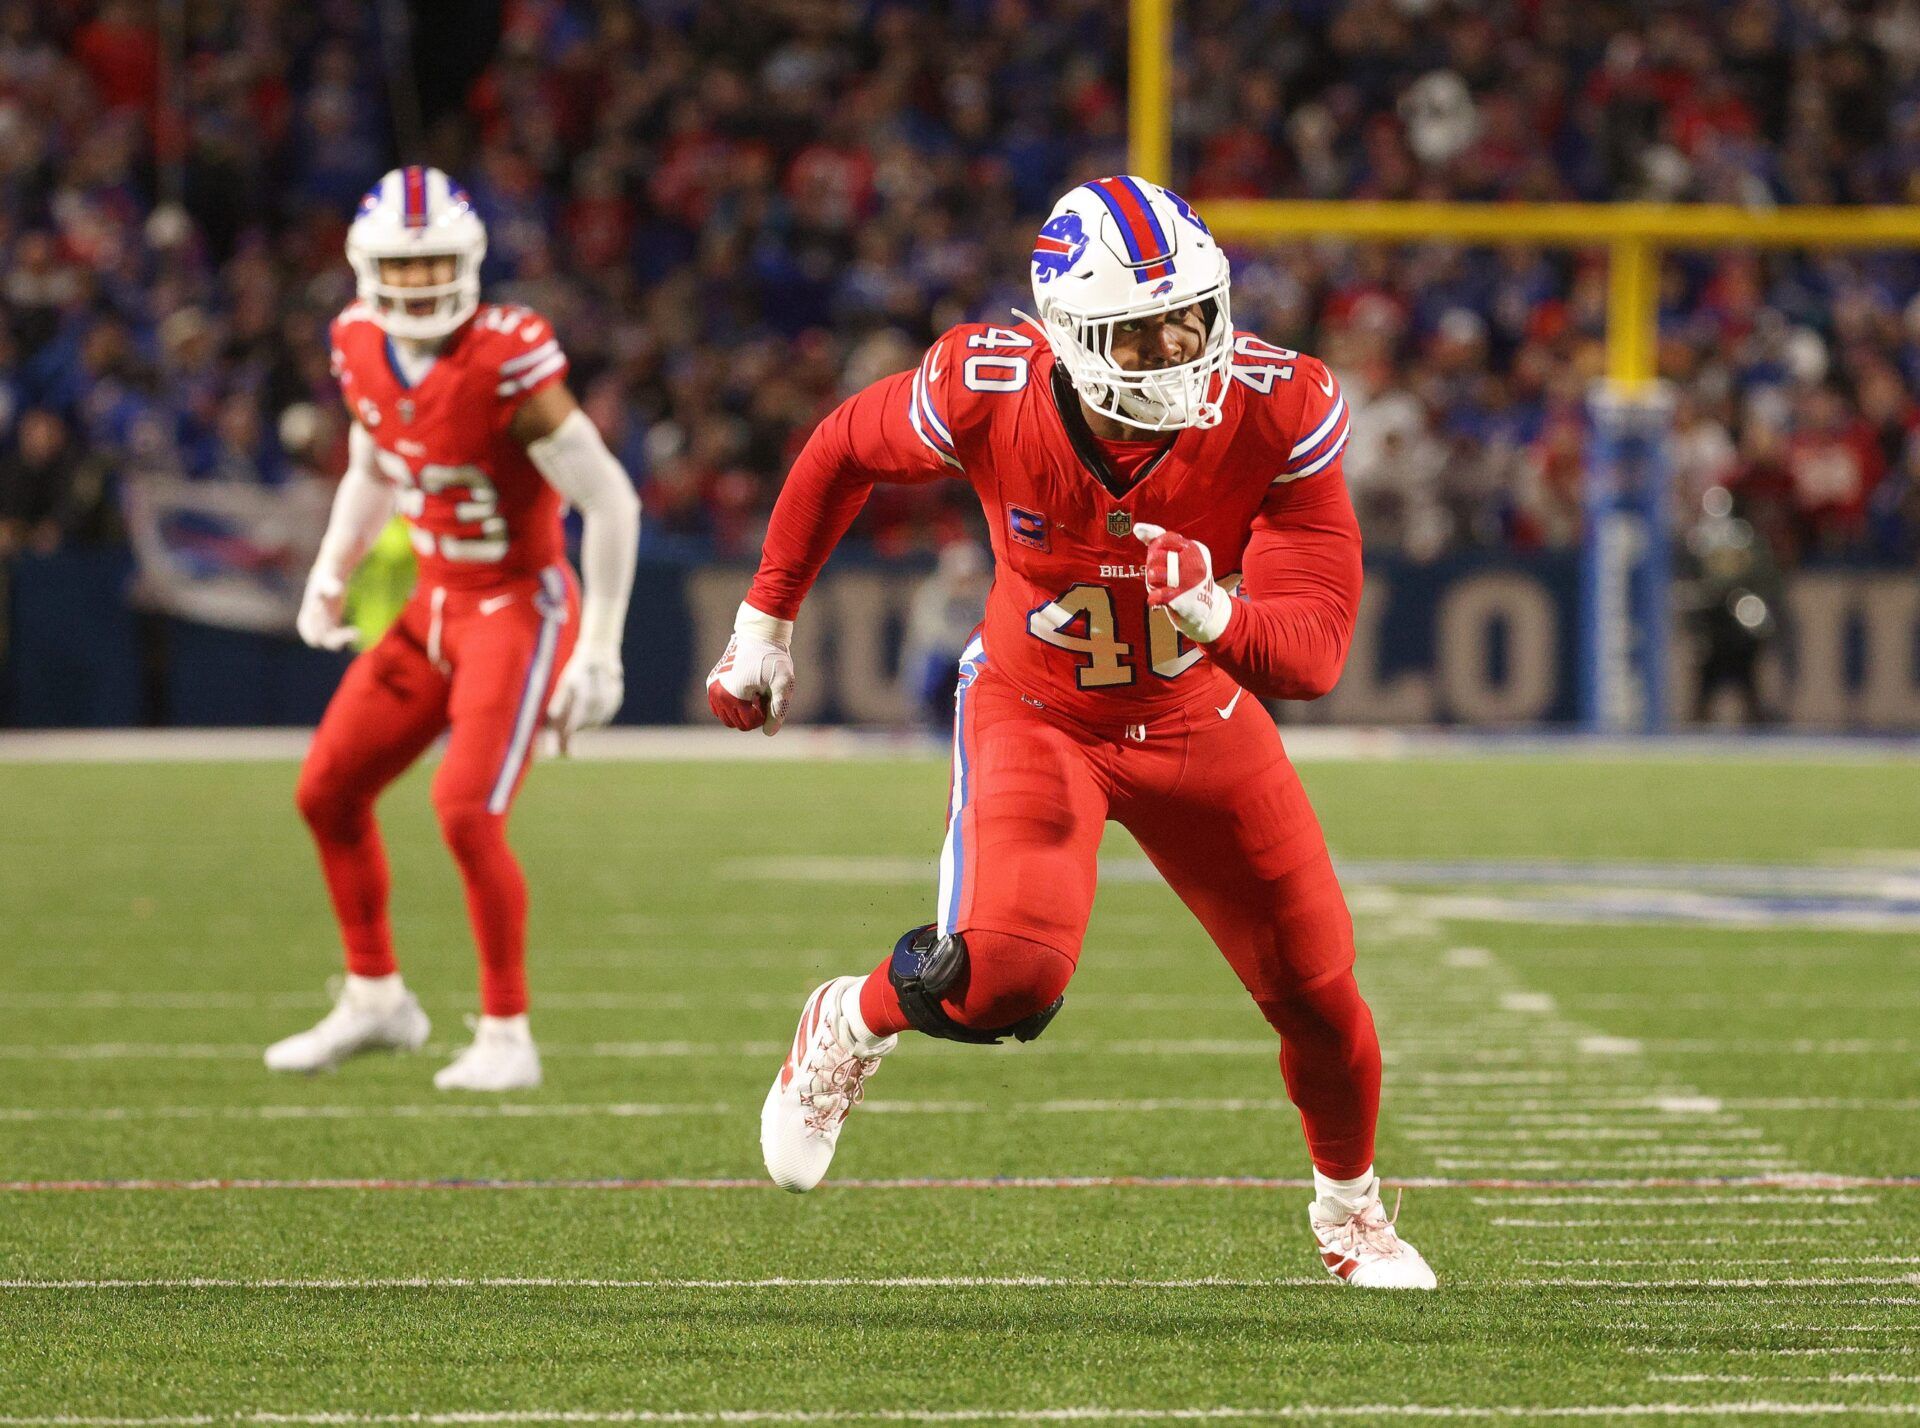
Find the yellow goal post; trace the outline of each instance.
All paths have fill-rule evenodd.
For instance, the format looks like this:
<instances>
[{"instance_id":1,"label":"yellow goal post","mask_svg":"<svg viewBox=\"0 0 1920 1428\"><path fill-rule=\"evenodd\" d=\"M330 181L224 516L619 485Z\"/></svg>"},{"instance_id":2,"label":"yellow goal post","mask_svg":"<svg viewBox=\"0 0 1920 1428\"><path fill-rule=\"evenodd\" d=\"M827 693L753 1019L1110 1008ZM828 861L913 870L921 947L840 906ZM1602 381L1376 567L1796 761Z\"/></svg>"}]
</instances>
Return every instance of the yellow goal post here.
<instances>
[{"instance_id":1,"label":"yellow goal post","mask_svg":"<svg viewBox=\"0 0 1920 1428\"><path fill-rule=\"evenodd\" d=\"M1246 243L1326 239L1385 244L1443 243L1605 249L1607 256L1605 375L1591 397L1592 436L1586 451L1575 682L1580 723L1594 732L1659 732L1669 723L1668 671L1673 611L1672 531L1668 495L1668 403L1658 383L1658 316L1661 256L1668 250L1719 248L1920 248L1920 206L1795 206L1753 208L1716 204L1208 200L1203 213L1216 238ZM1133 173L1179 189L1173 167L1171 77L1176 0L1129 0L1128 150Z\"/></svg>"},{"instance_id":2,"label":"yellow goal post","mask_svg":"<svg viewBox=\"0 0 1920 1428\"><path fill-rule=\"evenodd\" d=\"M1720 204L1588 203L1490 203L1250 200L1210 200L1203 211L1210 228L1222 239L1273 242L1320 238L1376 243L1453 242L1606 249L1608 254L1607 378L1623 397L1651 384L1657 376L1656 332L1659 260L1663 250L1726 247L1920 248L1920 206L1746 208ZM1129 163L1134 174L1179 189L1172 167L1171 71L1175 0L1130 0L1129 63Z\"/></svg>"}]
</instances>

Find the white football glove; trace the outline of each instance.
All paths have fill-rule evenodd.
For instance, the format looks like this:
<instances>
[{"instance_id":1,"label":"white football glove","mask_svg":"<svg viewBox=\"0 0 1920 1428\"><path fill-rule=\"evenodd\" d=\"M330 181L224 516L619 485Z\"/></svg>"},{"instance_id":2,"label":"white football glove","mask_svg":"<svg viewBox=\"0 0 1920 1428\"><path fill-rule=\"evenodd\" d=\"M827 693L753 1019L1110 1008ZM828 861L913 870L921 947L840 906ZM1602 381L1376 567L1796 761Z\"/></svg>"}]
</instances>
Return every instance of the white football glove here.
<instances>
[{"instance_id":1,"label":"white football glove","mask_svg":"<svg viewBox=\"0 0 1920 1428\"><path fill-rule=\"evenodd\" d=\"M583 640L561 672L546 711L547 723L557 737L559 753L566 754L571 737L582 729L600 728L610 721L624 700L624 681L622 663L618 650L589 647Z\"/></svg>"},{"instance_id":2,"label":"white football glove","mask_svg":"<svg viewBox=\"0 0 1920 1428\"><path fill-rule=\"evenodd\" d=\"M1151 607L1165 607L1176 629L1189 640L1203 644L1216 640L1225 630L1233 614L1233 598L1214 581L1208 546L1153 524L1135 522L1132 532L1148 546L1144 578Z\"/></svg>"},{"instance_id":3,"label":"white football glove","mask_svg":"<svg viewBox=\"0 0 1920 1428\"><path fill-rule=\"evenodd\" d=\"M339 576L316 568L309 576L296 619L296 631L305 644L316 649L340 650L352 648L359 639L359 629L343 624L345 584Z\"/></svg>"},{"instance_id":4,"label":"white football glove","mask_svg":"<svg viewBox=\"0 0 1920 1428\"><path fill-rule=\"evenodd\" d=\"M742 731L761 727L769 737L778 732L786 716L796 682L790 647L792 622L766 615L743 602L737 615L732 638L706 681L710 707L723 724Z\"/></svg>"}]
</instances>

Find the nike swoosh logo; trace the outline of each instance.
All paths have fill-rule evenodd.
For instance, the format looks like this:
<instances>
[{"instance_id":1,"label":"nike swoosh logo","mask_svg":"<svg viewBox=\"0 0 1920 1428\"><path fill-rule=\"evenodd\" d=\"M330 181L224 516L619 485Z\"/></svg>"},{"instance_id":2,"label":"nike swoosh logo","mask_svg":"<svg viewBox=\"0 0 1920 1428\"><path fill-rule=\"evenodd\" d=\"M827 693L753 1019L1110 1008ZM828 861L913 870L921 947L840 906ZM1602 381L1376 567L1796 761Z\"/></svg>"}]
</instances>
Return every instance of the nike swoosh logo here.
<instances>
[{"instance_id":1,"label":"nike swoosh logo","mask_svg":"<svg viewBox=\"0 0 1920 1428\"><path fill-rule=\"evenodd\" d=\"M511 593L482 600L477 607L479 613L484 616L493 613L513 601L516 597Z\"/></svg>"},{"instance_id":2,"label":"nike swoosh logo","mask_svg":"<svg viewBox=\"0 0 1920 1428\"><path fill-rule=\"evenodd\" d=\"M1226 707L1216 707L1216 713L1224 720L1231 716L1239 701L1245 692L1244 687L1238 689Z\"/></svg>"},{"instance_id":3,"label":"nike swoosh logo","mask_svg":"<svg viewBox=\"0 0 1920 1428\"><path fill-rule=\"evenodd\" d=\"M1326 374L1324 382L1318 384L1326 395L1331 396L1334 388L1333 379L1330 372Z\"/></svg>"},{"instance_id":4,"label":"nike swoosh logo","mask_svg":"<svg viewBox=\"0 0 1920 1428\"><path fill-rule=\"evenodd\" d=\"M929 363L928 382L938 381L942 370L938 362L939 347L933 349L932 359Z\"/></svg>"}]
</instances>

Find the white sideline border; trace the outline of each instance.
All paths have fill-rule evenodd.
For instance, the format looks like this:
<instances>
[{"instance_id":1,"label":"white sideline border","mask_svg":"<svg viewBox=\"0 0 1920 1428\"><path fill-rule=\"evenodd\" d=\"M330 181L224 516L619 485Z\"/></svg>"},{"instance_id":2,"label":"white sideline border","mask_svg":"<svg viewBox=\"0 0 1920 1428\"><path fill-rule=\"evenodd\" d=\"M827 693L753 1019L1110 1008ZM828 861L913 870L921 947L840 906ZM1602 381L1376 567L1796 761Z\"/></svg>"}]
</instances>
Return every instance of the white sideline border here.
<instances>
[{"instance_id":1,"label":"white sideline border","mask_svg":"<svg viewBox=\"0 0 1920 1428\"><path fill-rule=\"evenodd\" d=\"M740 1279L547 1277L383 1277L294 1278L182 1277L91 1279L0 1279L0 1293L144 1290L207 1290L325 1292L393 1290L589 1289L686 1292L726 1292L777 1289L944 1289L1111 1290L1264 1289L1306 1287L1336 1289L1325 1275L1166 1278L1047 1276L772 1276ZM1915 1277L1848 1276L1704 1277L1651 1280L1609 1280L1560 1276L1515 1277L1482 1287L1525 1289L1552 1288L1674 1289L1719 1288L1807 1288L1900 1285ZM1651 1354L1742 1353L1785 1355L1842 1352L1911 1354L1914 1348L1881 1346L1804 1349L1725 1349L1631 1345L1625 1352Z\"/></svg>"},{"instance_id":2,"label":"white sideline border","mask_svg":"<svg viewBox=\"0 0 1920 1428\"><path fill-rule=\"evenodd\" d=\"M1646 739L1542 731L1473 733L1387 728L1282 726L1282 737L1294 762L1519 759L1642 761L1812 762L1874 765L1920 763L1920 739L1855 735L1784 734L1746 735L1676 734ZM882 761L914 759L945 763L947 739L918 731L789 726L778 739L746 738L734 731L693 726L622 726L578 735L569 758L596 762L681 762ZM165 729L0 731L0 764L165 762L169 763L282 761L302 758L313 735L307 728Z\"/></svg>"},{"instance_id":3,"label":"white sideline border","mask_svg":"<svg viewBox=\"0 0 1920 1428\"><path fill-rule=\"evenodd\" d=\"M259 1411L143 1417L64 1415L0 1417L0 1428L210 1428L214 1425L258 1425L262 1428L383 1428L387 1425L415 1425L419 1428L460 1428L547 1423L582 1425L836 1424L883 1423L915 1424L1177 1422L1450 1419L1493 1421L1553 1419L1601 1420L1628 1418L1709 1419L1732 1417L1826 1418L1838 1416L1920 1418L1920 1403L1873 1404L1756 1399L1730 1402L1526 1405L1461 1405L1390 1403L1320 1405L1127 1407L1090 1405L1052 1408L958 1409L811 1409L789 1408L697 1410L474 1410L439 1412L383 1413Z\"/></svg>"},{"instance_id":4,"label":"white sideline border","mask_svg":"<svg viewBox=\"0 0 1920 1428\"><path fill-rule=\"evenodd\" d=\"M548 1191L631 1192L640 1191L767 1192L771 1183L758 1176L705 1176L498 1178L342 1177L266 1178L201 1176L197 1177L56 1178L0 1181L0 1194L366 1191L447 1193ZM1920 1189L1920 1176L1863 1176L1778 1171L1765 1173L1617 1178L1396 1177L1386 1183L1392 1188L1420 1190L1520 1191L1665 1190L1752 1188L1814 1192L1815 1203L1823 1203L1833 1189ZM1235 1174L1179 1175L1093 1173L1049 1176L947 1176L838 1179L830 1183L839 1191L1073 1191L1093 1189L1277 1191L1313 1188L1310 1178ZM1920 1286L1920 1273L1900 1276L1898 1282ZM1641 1237L1616 1238L1611 1243L1657 1243ZM1823 1234L1811 1238L1825 1245L1831 1238ZM1617 1221L1602 1219L1590 1223L1602 1227ZM1797 1224L1783 1220L1756 1224ZM1747 1237L1761 1244L1767 1237Z\"/></svg>"}]
</instances>

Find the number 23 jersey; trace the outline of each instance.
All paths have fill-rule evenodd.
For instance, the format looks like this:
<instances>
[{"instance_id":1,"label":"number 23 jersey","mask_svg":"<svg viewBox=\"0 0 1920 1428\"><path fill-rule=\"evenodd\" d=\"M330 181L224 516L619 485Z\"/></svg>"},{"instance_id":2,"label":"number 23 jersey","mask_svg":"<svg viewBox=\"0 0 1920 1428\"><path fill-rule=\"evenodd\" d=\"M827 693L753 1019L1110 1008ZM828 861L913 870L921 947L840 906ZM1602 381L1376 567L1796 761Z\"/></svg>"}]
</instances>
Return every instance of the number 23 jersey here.
<instances>
[{"instance_id":1,"label":"number 23 jersey","mask_svg":"<svg viewBox=\"0 0 1920 1428\"><path fill-rule=\"evenodd\" d=\"M548 321L526 308L483 304L469 321L444 340L434 361L414 385L405 380L388 338L365 305L355 302L342 311L331 326L332 364L348 409L374 440L380 473L397 487L399 511L409 521L423 586L482 588L529 578L563 559L562 501L509 433L509 425L527 399L566 378L567 360Z\"/></svg>"},{"instance_id":2,"label":"number 23 jersey","mask_svg":"<svg viewBox=\"0 0 1920 1428\"><path fill-rule=\"evenodd\" d=\"M807 588L873 483L963 478L975 488L988 524L996 568L983 629L986 665L1034 702L1096 724L1145 721L1176 710L1227 705L1242 682L1265 696L1312 697L1337 675L1358 594L1358 536L1339 463L1348 427L1346 405L1330 372L1316 359L1238 333L1219 425L1181 430L1125 482L1086 425L1077 400L1047 345L1031 330L968 324L943 334L914 371L881 380L841 405L817 430L781 492L749 602L769 614L792 619ZM1207 544L1217 581L1236 590L1245 563L1251 596L1292 605L1278 622L1240 601L1226 635L1205 649L1179 635L1164 610L1149 609L1143 577L1145 546L1132 531L1147 522ZM1304 666L1299 647L1315 640L1320 625L1335 668L1307 684L1284 671Z\"/></svg>"}]
</instances>

